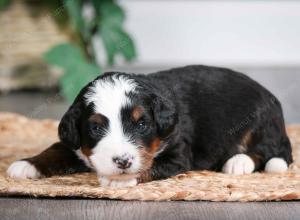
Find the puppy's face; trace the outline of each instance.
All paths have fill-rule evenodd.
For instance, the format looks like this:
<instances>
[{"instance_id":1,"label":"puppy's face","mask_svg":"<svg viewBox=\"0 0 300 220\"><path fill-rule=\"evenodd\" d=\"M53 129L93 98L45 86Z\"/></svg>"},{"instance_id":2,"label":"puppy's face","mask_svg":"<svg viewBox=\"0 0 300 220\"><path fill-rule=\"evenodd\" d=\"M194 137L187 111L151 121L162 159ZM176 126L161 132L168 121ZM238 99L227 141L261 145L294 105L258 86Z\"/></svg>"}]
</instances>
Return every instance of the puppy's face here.
<instances>
[{"instance_id":1,"label":"puppy's face","mask_svg":"<svg viewBox=\"0 0 300 220\"><path fill-rule=\"evenodd\" d=\"M145 89L134 80L126 75L111 75L111 76L98 79L88 86L82 94L83 102L80 106L77 112L78 121L70 121L69 117L64 117L60 124L60 133L65 133L59 137L64 141L66 134L71 135L77 135L72 132L70 134L70 123L75 125L77 134L79 137L77 143L74 143L75 148L79 147L78 152L84 155L96 171L101 176L109 176L112 178L129 177L133 177L147 170L151 167L154 157L163 150L165 138L173 129L175 125L175 109L170 109L166 107L164 102L151 91ZM64 122L64 118L69 119Z\"/></svg>"}]
</instances>

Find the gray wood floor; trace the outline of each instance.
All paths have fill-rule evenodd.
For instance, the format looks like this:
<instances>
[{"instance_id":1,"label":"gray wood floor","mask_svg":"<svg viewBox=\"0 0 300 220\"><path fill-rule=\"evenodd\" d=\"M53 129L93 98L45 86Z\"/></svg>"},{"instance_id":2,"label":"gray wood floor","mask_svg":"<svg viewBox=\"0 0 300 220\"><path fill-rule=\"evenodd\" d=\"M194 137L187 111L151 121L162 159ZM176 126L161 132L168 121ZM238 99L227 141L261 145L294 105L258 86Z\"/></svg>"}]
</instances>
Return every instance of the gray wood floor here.
<instances>
[{"instance_id":1,"label":"gray wood floor","mask_svg":"<svg viewBox=\"0 0 300 220\"><path fill-rule=\"evenodd\" d=\"M25 219L41 219L45 220L56 219L68 219L72 220L83 219L103 219L108 220L115 219L149 220L158 219L169 220L192 219L203 219L208 220L212 219L233 220L264 220L268 219L279 220L300 220L300 209L299 202L252 202L248 203L212 202L149 202L127 201L97 200L73 199L56 199L12 198L0 198L0 220Z\"/></svg>"}]
</instances>

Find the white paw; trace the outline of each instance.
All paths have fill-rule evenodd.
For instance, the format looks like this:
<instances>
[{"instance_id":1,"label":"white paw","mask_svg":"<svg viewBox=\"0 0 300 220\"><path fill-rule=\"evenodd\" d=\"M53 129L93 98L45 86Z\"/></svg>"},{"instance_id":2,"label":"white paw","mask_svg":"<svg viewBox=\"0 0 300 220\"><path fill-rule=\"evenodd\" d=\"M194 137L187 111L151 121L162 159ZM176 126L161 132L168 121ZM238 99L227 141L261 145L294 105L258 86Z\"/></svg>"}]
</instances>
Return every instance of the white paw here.
<instances>
[{"instance_id":1,"label":"white paw","mask_svg":"<svg viewBox=\"0 0 300 220\"><path fill-rule=\"evenodd\" d=\"M106 187L118 188L134 186L137 185L137 180L136 178L132 179L124 180L112 180L106 177L100 177L99 180L101 186Z\"/></svg>"},{"instance_id":2,"label":"white paw","mask_svg":"<svg viewBox=\"0 0 300 220\"><path fill-rule=\"evenodd\" d=\"M255 166L254 162L250 157L245 154L236 154L236 155L230 158L224 165L222 169L222 172L229 174L239 175L244 174L249 174L253 172L255 168Z\"/></svg>"},{"instance_id":3,"label":"white paw","mask_svg":"<svg viewBox=\"0 0 300 220\"><path fill-rule=\"evenodd\" d=\"M266 163L265 168L265 172L270 173L282 173L288 170L288 166L285 160L281 158L277 158L276 157L272 158Z\"/></svg>"},{"instance_id":4,"label":"white paw","mask_svg":"<svg viewBox=\"0 0 300 220\"><path fill-rule=\"evenodd\" d=\"M40 177L41 175L33 165L26 161L16 161L12 163L7 170L7 175L10 177L20 179L35 179Z\"/></svg>"}]
</instances>

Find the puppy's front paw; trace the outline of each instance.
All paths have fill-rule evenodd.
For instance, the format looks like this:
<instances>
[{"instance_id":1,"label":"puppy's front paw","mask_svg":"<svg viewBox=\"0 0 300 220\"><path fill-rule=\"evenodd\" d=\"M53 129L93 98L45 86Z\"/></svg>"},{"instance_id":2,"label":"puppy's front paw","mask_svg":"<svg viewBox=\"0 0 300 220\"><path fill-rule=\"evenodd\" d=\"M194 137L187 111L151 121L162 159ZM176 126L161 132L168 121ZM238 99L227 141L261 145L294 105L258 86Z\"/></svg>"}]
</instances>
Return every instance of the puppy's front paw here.
<instances>
[{"instance_id":1,"label":"puppy's front paw","mask_svg":"<svg viewBox=\"0 0 300 220\"><path fill-rule=\"evenodd\" d=\"M7 175L10 177L20 179L36 179L40 177L41 176L39 172L35 167L35 166L26 161L16 161L12 163L7 170Z\"/></svg>"},{"instance_id":2,"label":"puppy's front paw","mask_svg":"<svg viewBox=\"0 0 300 220\"><path fill-rule=\"evenodd\" d=\"M255 168L255 166L254 162L248 155L244 154L236 154L236 155L230 158L224 165L222 169L223 172L229 174L239 175L244 174L249 174L253 172Z\"/></svg>"},{"instance_id":3,"label":"puppy's front paw","mask_svg":"<svg viewBox=\"0 0 300 220\"><path fill-rule=\"evenodd\" d=\"M99 180L101 186L106 187L118 188L129 187L137 185L137 183L138 183L136 178L124 180L113 180L106 177L100 177Z\"/></svg>"}]
</instances>

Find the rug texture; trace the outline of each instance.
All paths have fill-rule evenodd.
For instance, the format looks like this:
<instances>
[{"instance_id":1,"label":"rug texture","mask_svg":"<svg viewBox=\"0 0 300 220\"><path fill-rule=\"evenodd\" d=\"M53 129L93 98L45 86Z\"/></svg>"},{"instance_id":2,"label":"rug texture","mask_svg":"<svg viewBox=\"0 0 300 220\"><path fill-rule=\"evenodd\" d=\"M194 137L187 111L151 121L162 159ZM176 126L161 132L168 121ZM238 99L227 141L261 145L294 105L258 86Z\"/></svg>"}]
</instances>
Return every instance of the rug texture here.
<instances>
[{"instance_id":1,"label":"rug texture","mask_svg":"<svg viewBox=\"0 0 300 220\"><path fill-rule=\"evenodd\" d=\"M262 201L295 200L300 199L300 126L294 125L288 127L288 133L293 146L293 155L295 162L290 167L289 172L282 174L273 174L257 173L237 176L205 171L196 171L178 175L168 179L160 181L155 181L131 187L118 189L104 188L99 186L95 173L87 173L62 176L58 176L36 180L15 180L6 176L6 170L11 162L17 159L30 156L40 152L58 139L57 134L57 128L58 122L49 120L34 120L18 115L10 113L0 113L0 196L16 195L56 197L77 197L104 198L128 200L154 200L158 201L169 200L198 200L221 201Z\"/></svg>"}]
</instances>

